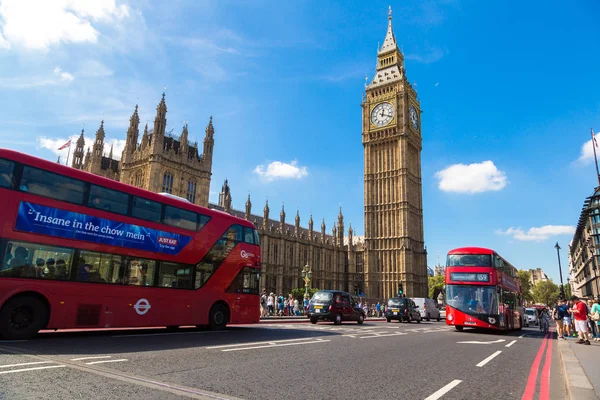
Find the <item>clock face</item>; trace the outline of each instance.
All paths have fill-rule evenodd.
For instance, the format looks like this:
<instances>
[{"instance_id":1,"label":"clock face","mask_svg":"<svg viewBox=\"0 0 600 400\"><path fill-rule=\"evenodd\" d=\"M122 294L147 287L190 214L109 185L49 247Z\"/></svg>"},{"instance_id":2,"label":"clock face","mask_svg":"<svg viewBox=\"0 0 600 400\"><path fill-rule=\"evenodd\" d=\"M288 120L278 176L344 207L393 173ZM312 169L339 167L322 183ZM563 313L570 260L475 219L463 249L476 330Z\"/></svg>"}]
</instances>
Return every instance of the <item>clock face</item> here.
<instances>
[{"instance_id":1,"label":"clock face","mask_svg":"<svg viewBox=\"0 0 600 400\"><path fill-rule=\"evenodd\" d=\"M409 115L410 121L412 125L413 129L418 130L418 115L416 109L412 106L410 106Z\"/></svg>"},{"instance_id":2,"label":"clock face","mask_svg":"<svg viewBox=\"0 0 600 400\"><path fill-rule=\"evenodd\" d=\"M384 126L390 123L393 118L394 114L394 109L391 103L379 103L372 111L371 116L371 120L374 125L380 127Z\"/></svg>"}]
</instances>

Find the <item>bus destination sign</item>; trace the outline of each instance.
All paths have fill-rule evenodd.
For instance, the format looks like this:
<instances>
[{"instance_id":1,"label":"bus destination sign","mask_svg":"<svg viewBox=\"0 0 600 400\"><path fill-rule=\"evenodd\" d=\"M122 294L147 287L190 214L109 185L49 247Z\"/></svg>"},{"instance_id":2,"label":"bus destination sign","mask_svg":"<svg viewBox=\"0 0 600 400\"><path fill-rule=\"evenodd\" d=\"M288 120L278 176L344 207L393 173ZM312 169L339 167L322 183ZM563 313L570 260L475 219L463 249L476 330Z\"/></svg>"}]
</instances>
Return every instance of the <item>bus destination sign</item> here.
<instances>
[{"instance_id":1,"label":"bus destination sign","mask_svg":"<svg viewBox=\"0 0 600 400\"><path fill-rule=\"evenodd\" d=\"M490 282L490 275L487 273L472 273L450 272L450 278L452 281L471 282Z\"/></svg>"},{"instance_id":2,"label":"bus destination sign","mask_svg":"<svg viewBox=\"0 0 600 400\"><path fill-rule=\"evenodd\" d=\"M179 234L97 217L27 202L21 202L16 223L15 230L64 238L85 241L167 254L176 255L190 242L191 237Z\"/></svg>"}]
</instances>

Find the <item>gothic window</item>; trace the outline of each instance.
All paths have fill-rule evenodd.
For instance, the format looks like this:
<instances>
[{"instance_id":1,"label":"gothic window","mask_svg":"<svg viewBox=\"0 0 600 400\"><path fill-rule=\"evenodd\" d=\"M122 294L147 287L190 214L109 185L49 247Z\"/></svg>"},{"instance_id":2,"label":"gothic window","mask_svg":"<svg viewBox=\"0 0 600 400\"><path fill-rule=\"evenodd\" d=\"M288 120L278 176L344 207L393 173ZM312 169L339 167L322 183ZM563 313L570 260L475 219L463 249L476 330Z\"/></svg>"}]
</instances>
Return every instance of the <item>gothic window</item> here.
<instances>
[{"instance_id":1,"label":"gothic window","mask_svg":"<svg viewBox=\"0 0 600 400\"><path fill-rule=\"evenodd\" d=\"M195 203L196 195L196 182L193 180L189 180L191 181L188 181L187 191L187 195L186 196L187 200L193 203Z\"/></svg>"},{"instance_id":2,"label":"gothic window","mask_svg":"<svg viewBox=\"0 0 600 400\"><path fill-rule=\"evenodd\" d=\"M171 172L166 172L163 177L162 192L168 193L172 194L173 186L173 176Z\"/></svg>"},{"instance_id":3,"label":"gothic window","mask_svg":"<svg viewBox=\"0 0 600 400\"><path fill-rule=\"evenodd\" d=\"M278 262L278 245L276 244L274 244L273 251L274 263L277 264Z\"/></svg>"},{"instance_id":4,"label":"gothic window","mask_svg":"<svg viewBox=\"0 0 600 400\"><path fill-rule=\"evenodd\" d=\"M140 187L142 187L143 174L142 171L137 171L135 175L135 186Z\"/></svg>"}]
</instances>

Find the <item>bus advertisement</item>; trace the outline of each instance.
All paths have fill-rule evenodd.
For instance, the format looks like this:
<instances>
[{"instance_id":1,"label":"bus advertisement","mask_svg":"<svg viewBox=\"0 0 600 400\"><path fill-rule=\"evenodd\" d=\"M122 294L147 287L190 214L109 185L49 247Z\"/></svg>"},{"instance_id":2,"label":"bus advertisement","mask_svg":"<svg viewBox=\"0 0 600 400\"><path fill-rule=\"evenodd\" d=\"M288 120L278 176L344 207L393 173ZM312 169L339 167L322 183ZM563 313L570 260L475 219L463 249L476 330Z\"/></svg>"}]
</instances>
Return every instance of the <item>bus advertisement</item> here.
<instances>
[{"instance_id":1,"label":"bus advertisement","mask_svg":"<svg viewBox=\"0 0 600 400\"><path fill-rule=\"evenodd\" d=\"M523 313L522 300L517 269L500 256L493 250L475 247L466 247L452 250L448 253L445 276L447 311L446 323L461 331L466 327L479 328L495 330L521 330L523 325Z\"/></svg>"},{"instance_id":2,"label":"bus advertisement","mask_svg":"<svg viewBox=\"0 0 600 400\"><path fill-rule=\"evenodd\" d=\"M4 339L22 339L31 337L43 329L86 329L90 328L208 326L213 329L222 329L229 323L255 323L259 321L259 284L261 257L258 233L252 223L223 212L198 206L186 200L151 192L72 168L13 151L0 149L0 337Z\"/></svg>"}]
</instances>

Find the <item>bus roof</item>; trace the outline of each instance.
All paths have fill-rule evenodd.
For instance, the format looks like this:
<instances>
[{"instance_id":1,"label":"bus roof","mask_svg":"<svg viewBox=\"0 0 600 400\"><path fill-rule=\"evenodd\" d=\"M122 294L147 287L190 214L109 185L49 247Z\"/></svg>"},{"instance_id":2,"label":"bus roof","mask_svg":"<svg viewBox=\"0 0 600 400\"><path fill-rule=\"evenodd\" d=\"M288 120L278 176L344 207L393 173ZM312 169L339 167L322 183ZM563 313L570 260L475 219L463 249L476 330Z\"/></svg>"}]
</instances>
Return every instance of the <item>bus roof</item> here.
<instances>
[{"instance_id":1,"label":"bus roof","mask_svg":"<svg viewBox=\"0 0 600 400\"><path fill-rule=\"evenodd\" d=\"M221 212L197 205L177 196L167 196L159 194L124 183L106 178L84 171L33 156L9 149L0 148L0 157L19 162L46 170L52 172L95 184L101 185L115 190L119 190L132 195L143 197L147 199L176 207L193 211L209 216L216 216L227 217L236 223L246 226L255 228L251 222L224 212Z\"/></svg>"},{"instance_id":2,"label":"bus roof","mask_svg":"<svg viewBox=\"0 0 600 400\"><path fill-rule=\"evenodd\" d=\"M457 248L449 251L448 253L449 255L454 254L491 254L489 255L496 253L492 250L487 248L477 247L464 247L460 248Z\"/></svg>"}]
</instances>

